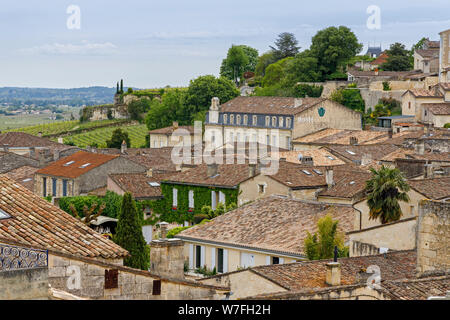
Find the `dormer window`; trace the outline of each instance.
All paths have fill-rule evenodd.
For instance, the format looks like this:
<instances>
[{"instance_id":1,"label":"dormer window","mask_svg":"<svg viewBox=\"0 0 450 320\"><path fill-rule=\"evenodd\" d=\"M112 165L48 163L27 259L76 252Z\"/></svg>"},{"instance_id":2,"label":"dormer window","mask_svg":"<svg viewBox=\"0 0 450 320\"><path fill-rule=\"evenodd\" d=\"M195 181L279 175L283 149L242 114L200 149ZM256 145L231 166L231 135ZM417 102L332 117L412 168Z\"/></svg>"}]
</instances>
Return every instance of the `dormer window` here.
<instances>
[{"instance_id":1,"label":"dormer window","mask_svg":"<svg viewBox=\"0 0 450 320\"><path fill-rule=\"evenodd\" d=\"M227 114L224 114L223 117L223 123L226 124L228 119Z\"/></svg>"},{"instance_id":2,"label":"dormer window","mask_svg":"<svg viewBox=\"0 0 450 320\"><path fill-rule=\"evenodd\" d=\"M265 118L265 126L268 127L270 126L270 118L271 117L267 116Z\"/></svg>"},{"instance_id":3,"label":"dormer window","mask_svg":"<svg viewBox=\"0 0 450 320\"><path fill-rule=\"evenodd\" d=\"M283 127L283 126L284 122L283 124L284 120L283 122L284 118L282 117L280 117L279 120L279 127Z\"/></svg>"},{"instance_id":4,"label":"dormer window","mask_svg":"<svg viewBox=\"0 0 450 320\"><path fill-rule=\"evenodd\" d=\"M230 124L234 124L234 115L231 114L230 117Z\"/></svg>"},{"instance_id":5,"label":"dormer window","mask_svg":"<svg viewBox=\"0 0 450 320\"><path fill-rule=\"evenodd\" d=\"M289 129L291 126L291 118L287 118L286 121L286 125Z\"/></svg>"},{"instance_id":6,"label":"dormer window","mask_svg":"<svg viewBox=\"0 0 450 320\"><path fill-rule=\"evenodd\" d=\"M239 125L241 124L241 117L242 116L238 115L236 117L236 124Z\"/></svg>"},{"instance_id":7,"label":"dormer window","mask_svg":"<svg viewBox=\"0 0 450 320\"><path fill-rule=\"evenodd\" d=\"M247 125L248 123L248 116L246 115L244 115L244 119L243 117L244 121L244 123L242 124Z\"/></svg>"},{"instance_id":8,"label":"dormer window","mask_svg":"<svg viewBox=\"0 0 450 320\"><path fill-rule=\"evenodd\" d=\"M272 117L272 127L276 127L277 125L277 117Z\"/></svg>"},{"instance_id":9,"label":"dormer window","mask_svg":"<svg viewBox=\"0 0 450 320\"><path fill-rule=\"evenodd\" d=\"M253 122L252 124L255 126L257 125L257 116L255 115L253 115L252 123Z\"/></svg>"},{"instance_id":10,"label":"dormer window","mask_svg":"<svg viewBox=\"0 0 450 320\"><path fill-rule=\"evenodd\" d=\"M0 210L0 220L5 219L7 219L11 217L11 216L6 213L6 212L1 209Z\"/></svg>"}]
</instances>

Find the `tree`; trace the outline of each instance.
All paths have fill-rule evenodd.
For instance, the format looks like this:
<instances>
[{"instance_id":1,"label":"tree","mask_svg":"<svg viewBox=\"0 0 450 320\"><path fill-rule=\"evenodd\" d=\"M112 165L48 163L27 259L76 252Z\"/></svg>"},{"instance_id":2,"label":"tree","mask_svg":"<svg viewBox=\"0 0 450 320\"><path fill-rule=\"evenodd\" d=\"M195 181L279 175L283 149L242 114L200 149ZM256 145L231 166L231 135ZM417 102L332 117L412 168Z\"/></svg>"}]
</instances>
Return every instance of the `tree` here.
<instances>
[{"instance_id":1,"label":"tree","mask_svg":"<svg viewBox=\"0 0 450 320\"><path fill-rule=\"evenodd\" d=\"M149 130L152 130L165 127L172 125L173 121L178 121L180 125L186 125L191 124L191 120L194 115L190 113L189 106L185 103L186 97L186 91L176 89L165 92L162 96L161 101L155 99L150 103L149 110L145 119L145 122Z\"/></svg>"},{"instance_id":2,"label":"tree","mask_svg":"<svg viewBox=\"0 0 450 320\"><path fill-rule=\"evenodd\" d=\"M117 82L117 85L116 94L119 94L120 92L119 86L119 82Z\"/></svg>"},{"instance_id":3,"label":"tree","mask_svg":"<svg viewBox=\"0 0 450 320\"><path fill-rule=\"evenodd\" d=\"M189 87L187 91L186 101L187 111L189 114L194 115L203 110L208 110L211 104L211 98L216 97L220 98L220 103L222 104L240 95L239 91L235 86L233 82L223 77L217 78L212 75L205 75L190 81Z\"/></svg>"},{"instance_id":4,"label":"tree","mask_svg":"<svg viewBox=\"0 0 450 320\"><path fill-rule=\"evenodd\" d=\"M275 47L271 46L270 47L273 52L276 61L289 57L294 57L299 51L300 47L298 46L298 42L294 34L285 32L278 35L278 37L275 42Z\"/></svg>"},{"instance_id":5,"label":"tree","mask_svg":"<svg viewBox=\"0 0 450 320\"><path fill-rule=\"evenodd\" d=\"M132 193L126 192L123 198L121 209L118 218L116 233L113 237L113 241L120 246L125 249L130 253L130 256L124 259L124 265L133 268L144 270L148 270L150 264L149 251L142 232L141 219L131 194Z\"/></svg>"},{"instance_id":6,"label":"tree","mask_svg":"<svg viewBox=\"0 0 450 320\"><path fill-rule=\"evenodd\" d=\"M97 203L93 203L91 207L89 209L87 205L84 205L83 210L83 214L81 217L73 203L71 203L69 208L71 212L74 217L80 220L85 224L89 226L91 223L93 221L102 214L106 206L103 202L100 206L97 212L95 213L96 210L98 205Z\"/></svg>"},{"instance_id":7,"label":"tree","mask_svg":"<svg viewBox=\"0 0 450 320\"><path fill-rule=\"evenodd\" d=\"M131 145L130 139L127 132L121 130L123 129L119 128L114 130L111 139L106 141L107 147L109 148L113 148L120 149L123 141L125 141L128 147L132 146Z\"/></svg>"},{"instance_id":8,"label":"tree","mask_svg":"<svg viewBox=\"0 0 450 320\"><path fill-rule=\"evenodd\" d=\"M256 76L260 77L264 77L266 68L271 64L277 61L275 59L274 52L270 51L265 53L259 57L255 68L255 72Z\"/></svg>"},{"instance_id":9,"label":"tree","mask_svg":"<svg viewBox=\"0 0 450 320\"><path fill-rule=\"evenodd\" d=\"M248 71L255 72L256 65L258 61L258 51L255 49L245 45L241 45L237 46L232 46L228 51L227 57L222 62L220 71L220 75L227 78L231 80L236 80L236 76L242 76L243 73ZM247 63L240 65L237 70L233 66L233 59L230 61L230 57L235 59L235 55L236 47L238 51L242 50L242 52L245 56Z\"/></svg>"},{"instance_id":10,"label":"tree","mask_svg":"<svg viewBox=\"0 0 450 320\"><path fill-rule=\"evenodd\" d=\"M378 171L372 168L370 170L372 173L372 177L366 182L367 202L370 209L369 216L372 220L380 219L382 224L398 221L402 215L399 201L409 202L409 197L407 193L410 189L403 175L398 168L391 169L383 165Z\"/></svg>"},{"instance_id":11,"label":"tree","mask_svg":"<svg viewBox=\"0 0 450 320\"><path fill-rule=\"evenodd\" d=\"M134 120L142 121L142 114L149 111L150 109L151 103L150 99L144 98L140 98L142 99L132 101L128 106L128 112L130 116L131 119Z\"/></svg>"},{"instance_id":12,"label":"tree","mask_svg":"<svg viewBox=\"0 0 450 320\"><path fill-rule=\"evenodd\" d=\"M304 250L309 260L313 260L328 259L334 257L334 247L338 246L338 256L343 257L348 256L348 248L344 246L344 238L342 233L338 232L338 221L332 220L332 216L329 212L326 216L319 219L317 225L318 231L312 235L307 231L307 236L304 241Z\"/></svg>"},{"instance_id":13,"label":"tree","mask_svg":"<svg viewBox=\"0 0 450 320\"><path fill-rule=\"evenodd\" d=\"M380 65L383 70L392 71L407 71L412 68L411 63L410 55L410 51L407 50L403 44L397 42L391 45L389 50L385 50L388 56L387 60L384 64Z\"/></svg>"},{"instance_id":14,"label":"tree","mask_svg":"<svg viewBox=\"0 0 450 320\"><path fill-rule=\"evenodd\" d=\"M334 91L331 95L330 100L337 102L353 110L358 111L365 112L365 103L362 97L359 89L351 88L345 88L339 89Z\"/></svg>"},{"instance_id":15,"label":"tree","mask_svg":"<svg viewBox=\"0 0 450 320\"><path fill-rule=\"evenodd\" d=\"M331 27L318 31L312 39L312 43L310 47L311 55L317 59L319 67L325 77L334 73L345 66L346 63L353 57L361 51L363 45L359 43L355 34L348 28L344 26L337 27Z\"/></svg>"},{"instance_id":16,"label":"tree","mask_svg":"<svg viewBox=\"0 0 450 320\"><path fill-rule=\"evenodd\" d=\"M123 88L123 79L121 79L120 84L120 93L123 94L124 93Z\"/></svg>"}]
</instances>

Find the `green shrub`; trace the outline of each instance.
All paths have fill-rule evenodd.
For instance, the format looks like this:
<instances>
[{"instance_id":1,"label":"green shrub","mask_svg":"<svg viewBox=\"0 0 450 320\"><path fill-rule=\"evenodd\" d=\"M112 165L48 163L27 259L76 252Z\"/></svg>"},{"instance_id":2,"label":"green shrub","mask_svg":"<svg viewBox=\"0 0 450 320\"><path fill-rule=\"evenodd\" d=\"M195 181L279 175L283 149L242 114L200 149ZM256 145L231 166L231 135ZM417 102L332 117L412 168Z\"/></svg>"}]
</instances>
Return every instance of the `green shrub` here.
<instances>
[{"instance_id":1,"label":"green shrub","mask_svg":"<svg viewBox=\"0 0 450 320\"><path fill-rule=\"evenodd\" d=\"M177 227L170 230L168 232L166 237L169 238L174 238L175 236L176 235L181 232L185 230L190 228L192 226L186 226L184 227Z\"/></svg>"},{"instance_id":2,"label":"green shrub","mask_svg":"<svg viewBox=\"0 0 450 320\"><path fill-rule=\"evenodd\" d=\"M383 84L383 90L385 91L389 91L391 90L390 83L387 81L383 81L382 86Z\"/></svg>"},{"instance_id":3,"label":"green shrub","mask_svg":"<svg viewBox=\"0 0 450 320\"><path fill-rule=\"evenodd\" d=\"M450 128L450 123L446 123L444 126L444 128Z\"/></svg>"},{"instance_id":4,"label":"green shrub","mask_svg":"<svg viewBox=\"0 0 450 320\"><path fill-rule=\"evenodd\" d=\"M195 224L198 224L202 222L203 220L208 219L209 219L209 216L204 214L197 214L195 215L194 215L193 219Z\"/></svg>"}]
</instances>

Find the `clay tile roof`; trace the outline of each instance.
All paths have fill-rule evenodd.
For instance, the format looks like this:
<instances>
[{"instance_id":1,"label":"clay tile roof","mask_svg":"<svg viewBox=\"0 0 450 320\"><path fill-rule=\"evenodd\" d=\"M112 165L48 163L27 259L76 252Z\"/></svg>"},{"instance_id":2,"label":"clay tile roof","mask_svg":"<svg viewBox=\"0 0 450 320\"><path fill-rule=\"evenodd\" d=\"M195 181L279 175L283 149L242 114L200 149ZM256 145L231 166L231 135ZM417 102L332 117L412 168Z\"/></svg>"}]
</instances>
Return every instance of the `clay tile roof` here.
<instances>
[{"instance_id":1,"label":"clay tile roof","mask_svg":"<svg viewBox=\"0 0 450 320\"><path fill-rule=\"evenodd\" d=\"M422 104L423 107L435 115L450 115L450 102L446 102L448 103L438 103Z\"/></svg>"},{"instance_id":2,"label":"clay tile roof","mask_svg":"<svg viewBox=\"0 0 450 320\"><path fill-rule=\"evenodd\" d=\"M321 187L326 185L325 178L325 168L323 167L303 165L284 161L280 161L278 170L276 174L268 176L271 178L289 187L294 189L299 188L316 188Z\"/></svg>"},{"instance_id":3,"label":"clay tile roof","mask_svg":"<svg viewBox=\"0 0 450 320\"><path fill-rule=\"evenodd\" d=\"M389 144L381 145L383 144L369 144L367 145L350 145L346 146L338 145L330 145L326 147L331 153L336 154L342 158L347 159L351 161L360 161L365 154L371 157L372 160L381 160L385 156L397 150L398 148L397 146Z\"/></svg>"},{"instance_id":4,"label":"clay tile roof","mask_svg":"<svg viewBox=\"0 0 450 320\"><path fill-rule=\"evenodd\" d=\"M444 297L450 289L450 275L443 276L440 276L417 279L406 279L385 281L381 283L381 291L389 298L393 300L425 300L432 296Z\"/></svg>"},{"instance_id":5,"label":"clay tile roof","mask_svg":"<svg viewBox=\"0 0 450 320\"><path fill-rule=\"evenodd\" d=\"M420 50L416 50L415 52L424 58L439 58L439 50L427 49L418 49Z\"/></svg>"},{"instance_id":6,"label":"clay tile roof","mask_svg":"<svg viewBox=\"0 0 450 320\"><path fill-rule=\"evenodd\" d=\"M305 98L277 97L260 97L256 96L250 97L239 96L221 105L220 110L222 112L247 113L266 114L294 115L303 111L326 100L322 98Z\"/></svg>"},{"instance_id":7,"label":"clay tile roof","mask_svg":"<svg viewBox=\"0 0 450 320\"><path fill-rule=\"evenodd\" d=\"M207 174L207 164L204 163L196 167L182 172L175 173L166 179L163 179L164 182L179 184L212 186L234 188L235 188L242 182L249 178L249 171L248 164L218 164L218 174L210 178Z\"/></svg>"},{"instance_id":8,"label":"clay tile roof","mask_svg":"<svg viewBox=\"0 0 450 320\"><path fill-rule=\"evenodd\" d=\"M6 173L6 175L28 189L28 190L33 191L34 189L34 176L35 172L39 170L39 168L37 168L29 166L24 166L17 168Z\"/></svg>"},{"instance_id":9,"label":"clay tile roof","mask_svg":"<svg viewBox=\"0 0 450 320\"><path fill-rule=\"evenodd\" d=\"M416 254L415 250L392 252L383 255L363 256L359 257L343 258L337 259L341 266L341 285L351 285L359 283L358 274L364 271L371 265L376 265L380 267L382 279L387 280L415 277L416 267ZM282 286L289 290L298 290L310 288L330 287L325 283L327 269L325 265L333 260L320 260L318 261L309 261L286 264L274 265L255 267L250 270Z\"/></svg>"},{"instance_id":10,"label":"clay tile roof","mask_svg":"<svg viewBox=\"0 0 450 320\"><path fill-rule=\"evenodd\" d=\"M111 259L117 259L128 255L127 251L88 227L78 220L49 202L37 196L5 175L0 175L0 209L8 214L10 218L0 220L0 241L10 241L40 249L47 249L69 254L86 257L95 257Z\"/></svg>"},{"instance_id":11,"label":"clay tile roof","mask_svg":"<svg viewBox=\"0 0 450 320\"><path fill-rule=\"evenodd\" d=\"M440 86L446 91L450 90L450 82L442 82L441 81ZM447 72L448 70L449 72L450 68L447 68Z\"/></svg>"},{"instance_id":12,"label":"clay tile roof","mask_svg":"<svg viewBox=\"0 0 450 320\"><path fill-rule=\"evenodd\" d=\"M343 167L337 167L334 171L333 175L334 177L335 185L329 189L327 188L320 192L319 196L335 197L342 198L352 198L358 195L362 196L366 187L366 181L370 179L371 173L367 171L361 170L353 170L349 168Z\"/></svg>"},{"instance_id":13,"label":"clay tile roof","mask_svg":"<svg viewBox=\"0 0 450 320\"><path fill-rule=\"evenodd\" d=\"M0 135L0 147L4 145L8 145L8 147L48 147L52 149L59 150L68 149L74 147L54 142L46 138L41 138L36 136L21 132L7 132Z\"/></svg>"},{"instance_id":14,"label":"clay tile roof","mask_svg":"<svg viewBox=\"0 0 450 320\"><path fill-rule=\"evenodd\" d=\"M422 154L413 153L406 155L406 158L411 158L421 160L426 160L440 162L449 162L450 160L450 152L442 152L438 153L434 152L425 152L425 153L421 155Z\"/></svg>"},{"instance_id":15,"label":"clay tile roof","mask_svg":"<svg viewBox=\"0 0 450 320\"><path fill-rule=\"evenodd\" d=\"M83 151L80 151L70 156L66 157L54 162L48 166L37 171L36 173L41 174L62 177L72 178L76 178L95 168L112 160L118 157L118 156L100 154L87 152Z\"/></svg>"},{"instance_id":16,"label":"clay tile roof","mask_svg":"<svg viewBox=\"0 0 450 320\"><path fill-rule=\"evenodd\" d=\"M285 158L287 162L291 162L293 163L300 164L301 162L298 157L313 157L313 162L315 166L329 166L342 165L346 163L340 159L336 156L331 154L328 150L324 149L317 149L315 150L289 151L281 152L279 154L279 158Z\"/></svg>"},{"instance_id":17,"label":"clay tile roof","mask_svg":"<svg viewBox=\"0 0 450 320\"><path fill-rule=\"evenodd\" d=\"M416 97L422 97L420 98L427 97L443 97L442 93L440 93L440 91L433 88L431 90L425 89L410 89L406 91L403 95L409 92L415 96Z\"/></svg>"},{"instance_id":18,"label":"clay tile roof","mask_svg":"<svg viewBox=\"0 0 450 320\"><path fill-rule=\"evenodd\" d=\"M148 177L146 173L139 173L135 174L110 174L109 177L125 192L131 192L135 199L145 199L158 198L162 197L161 189L159 184L162 179L169 175L165 174L153 173L152 177ZM154 183L153 187L150 183Z\"/></svg>"},{"instance_id":19,"label":"clay tile roof","mask_svg":"<svg viewBox=\"0 0 450 320\"><path fill-rule=\"evenodd\" d=\"M149 131L150 134L160 134L171 135L175 130L179 129L183 129L189 131L189 132L192 136L194 133L194 126L179 126L177 127L171 126L169 127L168 127L156 129Z\"/></svg>"},{"instance_id":20,"label":"clay tile roof","mask_svg":"<svg viewBox=\"0 0 450 320\"><path fill-rule=\"evenodd\" d=\"M388 138L388 133L379 131L357 130L331 129L326 129L295 139L294 142L303 143L326 144L335 144L350 145L350 137L355 137L359 144L367 143L374 139L381 138Z\"/></svg>"},{"instance_id":21,"label":"clay tile roof","mask_svg":"<svg viewBox=\"0 0 450 320\"><path fill-rule=\"evenodd\" d=\"M192 239L198 241L207 241L239 247L266 250L283 254L292 254L300 257L304 257L303 243L308 232L313 233L317 231L317 221L328 213L332 214L333 218L339 220L338 230L345 233L353 230L355 211L351 206L341 205L332 205L323 203L303 201L277 196L271 196L253 202L226 213L203 225L198 225L184 231L177 236L183 239Z\"/></svg>"},{"instance_id":22,"label":"clay tile roof","mask_svg":"<svg viewBox=\"0 0 450 320\"><path fill-rule=\"evenodd\" d=\"M400 149L396 150L393 152L386 155L379 160L389 162L394 162L396 158L397 159L401 159L406 158L406 156L414 153L415 151L410 149L402 148L398 148Z\"/></svg>"},{"instance_id":23,"label":"clay tile roof","mask_svg":"<svg viewBox=\"0 0 450 320\"><path fill-rule=\"evenodd\" d=\"M427 197L429 199L435 200L439 200L447 198L450 198L450 177L443 177L441 178L435 178L416 180L408 180L408 183L413 189Z\"/></svg>"}]
</instances>

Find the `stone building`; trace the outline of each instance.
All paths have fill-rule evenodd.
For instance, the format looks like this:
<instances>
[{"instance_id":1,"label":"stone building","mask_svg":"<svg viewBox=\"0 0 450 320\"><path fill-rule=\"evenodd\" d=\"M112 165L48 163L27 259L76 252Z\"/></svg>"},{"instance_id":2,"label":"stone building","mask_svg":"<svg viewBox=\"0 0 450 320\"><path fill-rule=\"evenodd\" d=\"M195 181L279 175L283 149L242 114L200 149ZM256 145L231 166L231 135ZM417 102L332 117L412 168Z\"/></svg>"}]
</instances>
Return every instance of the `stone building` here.
<instances>
[{"instance_id":1,"label":"stone building","mask_svg":"<svg viewBox=\"0 0 450 320\"><path fill-rule=\"evenodd\" d=\"M38 168L41 163L37 160L26 156L22 156L15 153L10 152L6 152L0 151L0 174L9 172L18 168L25 166L35 167Z\"/></svg>"},{"instance_id":2,"label":"stone building","mask_svg":"<svg viewBox=\"0 0 450 320\"><path fill-rule=\"evenodd\" d=\"M319 130L327 128L361 130L361 114L328 99L320 98L304 98L300 99L284 97L238 97L220 106L218 98L213 98L210 109L206 116L204 140L215 148L229 142L255 142L287 149L292 149L292 140Z\"/></svg>"},{"instance_id":3,"label":"stone building","mask_svg":"<svg viewBox=\"0 0 450 320\"><path fill-rule=\"evenodd\" d=\"M440 34L440 59L439 70L440 82L442 83L446 83L450 82L450 28L449 30L443 31Z\"/></svg>"},{"instance_id":4,"label":"stone building","mask_svg":"<svg viewBox=\"0 0 450 320\"><path fill-rule=\"evenodd\" d=\"M423 49L418 49L414 51L414 70L420 70L425 73L438 73L439 71L440 41L431 41L427 38L423 45Z\"/></svg>"},{"instance_id":5,"label":"stone building","mask_svg":"<svg viewBox=\"0 0 450 320\"><path fill-rule=\"evenodd\" d=\"M70 156L63 158L36 172L35 177L35 193L40 196L44 197L48 196L57 197L85 195L94 190L106 187L108 174L119 173L141 173L146 172L146 168L121 156L97 154L83 151L80 151Z\"/></svg>"},{"instance_id":6,"label":"stone building","mask_svg":"<svg viewBox=\"0 0 450 320\"><path fill-rule=\"evenodd\" d=\"M183 145L193 145L194 141L194 126L179 126L177 122L173 122L173 126L152 130L149 132L150 138L150 148L172 147L176 145L182 146ZM172 136L176 130L180 130L177 136Z\"/></svg>"},{"instance_id":7,"label":"stone building","mask_svg":"<svg viewBox=\"0 0 450 320\"><path fill-rule=\"evenodd\" d=\"M209 270L216 268L218 273L232 272L242 268L264 265L288 263L307 259L303 247L303 243L308 232L313 233L317 231L317 220L329 213L335 219L339 220L339 232L347 232L354 229L354 223L357 212L350 205L328 204L309 201L302 201L279 196L273 196L258 200L222 215L203 225L197 225L180 233L176 236L185 241L184 254L190 269L205 267Z\"/></svg>"}]
</instances>

